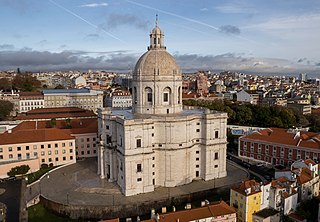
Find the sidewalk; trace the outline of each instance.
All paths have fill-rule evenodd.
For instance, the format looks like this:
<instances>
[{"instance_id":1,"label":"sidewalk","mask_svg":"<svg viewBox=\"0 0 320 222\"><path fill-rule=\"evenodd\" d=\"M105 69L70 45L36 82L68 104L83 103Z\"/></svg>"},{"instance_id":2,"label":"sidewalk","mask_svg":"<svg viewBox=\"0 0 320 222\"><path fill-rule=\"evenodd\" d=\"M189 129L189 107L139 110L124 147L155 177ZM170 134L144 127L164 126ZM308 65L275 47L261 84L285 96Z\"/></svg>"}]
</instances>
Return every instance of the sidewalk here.
<instances>
[{"instance_id":1,"label":"sidewalk","mask_svg":"<svg viewBox=\"0 0 320 222\"><path fill-rule=\"evenodd\" d=\"M50 173L49 176L44 177L40 182L31 187L26 193L26 199L30 198L41 192L41 195L56 202L74 205L111 206L127 204L141 202L141 203L163 199L170 197L176 197L181 195L225 186L229 186L240 181L248 176L246 171L235 165L227 163L228 177L216 179L209 181L195 181L189 184L171 188L158 187L154 192L127 197L122 194L119 187L114 183L109 182L105 179L102 180L97 174L97 163L95 159L88 159L65 167Z\"/></svg>"}]
</instances>

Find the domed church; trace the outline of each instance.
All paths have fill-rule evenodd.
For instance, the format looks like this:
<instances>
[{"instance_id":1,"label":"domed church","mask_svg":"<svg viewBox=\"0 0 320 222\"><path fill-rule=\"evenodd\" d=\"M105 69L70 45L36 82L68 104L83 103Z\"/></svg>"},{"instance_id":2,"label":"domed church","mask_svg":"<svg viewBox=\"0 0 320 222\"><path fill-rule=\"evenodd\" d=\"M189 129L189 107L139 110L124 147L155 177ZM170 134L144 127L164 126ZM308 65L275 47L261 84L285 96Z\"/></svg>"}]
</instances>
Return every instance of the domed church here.
<instances>
[{"instance_id":1,"label":"domed church","mask_svg":"<svg viewBox=\"0 0 320 222\"><path fill-rule=\"evenodd\" d=\"M150 35L150 45L147 52L142 55L134 68L132 89L133 99L132 110L115 110L106 108L98 110L98 114L100 143L98 157L98 173L102 179L106 178L109 182L117 182L125 196L129 196L153 191L158 187L173 187L190 183L194 180L202 179L206 181L226 176L226 134L227 114L203 109L183 109L182 102L182 78L181 71L175 60L166 50L164 43L164 34L158 26L158 19Z\"/></svg>"}]
</instances>

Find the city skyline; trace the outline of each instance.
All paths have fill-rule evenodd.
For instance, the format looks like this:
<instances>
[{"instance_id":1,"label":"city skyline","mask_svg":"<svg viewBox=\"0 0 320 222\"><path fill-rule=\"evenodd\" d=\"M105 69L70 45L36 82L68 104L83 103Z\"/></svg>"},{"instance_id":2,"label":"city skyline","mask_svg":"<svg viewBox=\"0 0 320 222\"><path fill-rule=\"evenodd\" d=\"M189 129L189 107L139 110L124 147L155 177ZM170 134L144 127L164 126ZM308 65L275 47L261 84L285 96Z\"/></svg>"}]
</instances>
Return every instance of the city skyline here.
<instances>
[{"instance_id":1,"label":"city skyline","mask_svg":"<svg viewBox=\"0 0 320 222\"><path fill-rule=\"evenodd\" d=\"M318 53L320 46L317 41L320 30L320 2L312 0L306 2L296 1L228 1L163 1L159 2L155 1L122 0L118 1L69 1L57 0L37 1L17 0L13 1L5 0L0 2L1 25L3 29L0 47L0 70L19 68L26 71L66 70L73 69L99 69L119 71L125 71L132 70L137 59L146 49L149 34L155 22L155 15L159 14L159 25L165 34L165 44L169 52L173 54L183 71L193 71L201 69L210 70L227 70L247 72L283 74L293 74L304 72L317 76L320 72L320 57Z\"/></svg>"}]
</instances>

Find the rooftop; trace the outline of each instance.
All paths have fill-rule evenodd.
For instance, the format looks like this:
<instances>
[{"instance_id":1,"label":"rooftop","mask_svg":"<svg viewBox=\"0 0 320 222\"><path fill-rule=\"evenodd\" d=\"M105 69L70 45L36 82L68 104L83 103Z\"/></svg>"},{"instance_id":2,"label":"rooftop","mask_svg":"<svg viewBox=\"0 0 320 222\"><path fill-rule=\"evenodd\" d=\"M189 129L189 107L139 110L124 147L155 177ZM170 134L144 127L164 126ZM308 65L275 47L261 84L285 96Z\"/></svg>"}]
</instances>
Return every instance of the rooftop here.
<instances>
[{"instance_id":1,"label":"rooftop","mask_svg":"<svg viewBox=\"0 0 320 222\"><path fill-rule=\"evenodd\" d=\"M260 184L254 180L250 180L246 179L241 182L235 185L235 186L231 189L237 192L242 194L243 195L248 196L257 193L261 192Z\"/></svg>"},{"instance_id":2,"label":"rooftop","mask_svg":"<svg viewBox=\"0 0 320 222\"><path fill-rule=\"evenodd\" d=\"M302 147L309 148L320 149L320 134L318 133L309 132L305 131L298 131L276 128L268 128L251 134L243 137L241 138L246 139L258 140L260 141L279 144L283 144L291 146Z\"/></svg>"},{"instance_id":3,"label":"rooftop","mask_svg":"<svg viewBox=\"0 0 320 222\"><path fill-rule=\"evenodd\" d=\"M65 120L56 120L56 127L52 128L49 121L26 121L19 124L19 125L12 129L11 133L7 132L0 134L0 145L15 144L20 143L39 142L61 140L66 140L75 138L71 135L77 134L96 133L98 132L98 127L97 118L88 118L84 119L74 119L70 120L70 127Z\"/></svg>"},{"instance_id":4,"label":"rooftop","mask_svg":"<svg viewBox=\"0 0 320 222\"><path fill-rule=\"evenodd\" d=\"M271 208L266 208L264 209L259 211L253 214L254 215L255 215L261 218L267 218L271 216L275 215L279 213L280 212L276 210Z\"/></svg>"},{"instance_id":5,"label":"rooftop","mask_svg":"<svg viewBox=\"0 0 320 222\"><path fill-rule=\"evenodd\" d=\"M236 213L235 209L231 207L223 201L219 201L203 207L191 209L189 210L185 210L174 212L164 214L160 214L160 218L159 222L185 222L197 220L207 218L220 216L225 215L235 214Z\"/></svg>"}]
</instances>

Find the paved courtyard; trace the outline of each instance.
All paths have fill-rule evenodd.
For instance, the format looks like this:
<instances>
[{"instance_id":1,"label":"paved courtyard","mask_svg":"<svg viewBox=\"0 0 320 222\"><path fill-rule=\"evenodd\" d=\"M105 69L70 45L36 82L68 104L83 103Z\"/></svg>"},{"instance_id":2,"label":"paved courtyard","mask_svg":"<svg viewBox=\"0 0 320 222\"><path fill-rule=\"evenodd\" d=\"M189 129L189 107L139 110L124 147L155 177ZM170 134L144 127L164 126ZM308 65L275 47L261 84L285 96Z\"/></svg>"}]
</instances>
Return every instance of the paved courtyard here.
<instances>
[{"instance_id":1,"label":"paved courtyard","mask_svg":"<svg viewBox=\"0 0 320 222\"><path fill-rule=\"evenodd\" d=\"M30 196L25 198L29 199L37 193L41 191L41 195L56 202L74 205L90 205L109 206L126 204L150 201L180 196L180 195L193 193L199 191L230 185L238 182L247 177L247 172L229 163L227 165L228 177L207 181L198 180L186 185L170 188L159 187L154 192L127 197L122 194L119 187L114 183L108 182L107 179L101 179L97 174L97 163L96 159L87 159L59 169L51 173L29 189L25 194Z\"/></svg>"}]
</instances>

